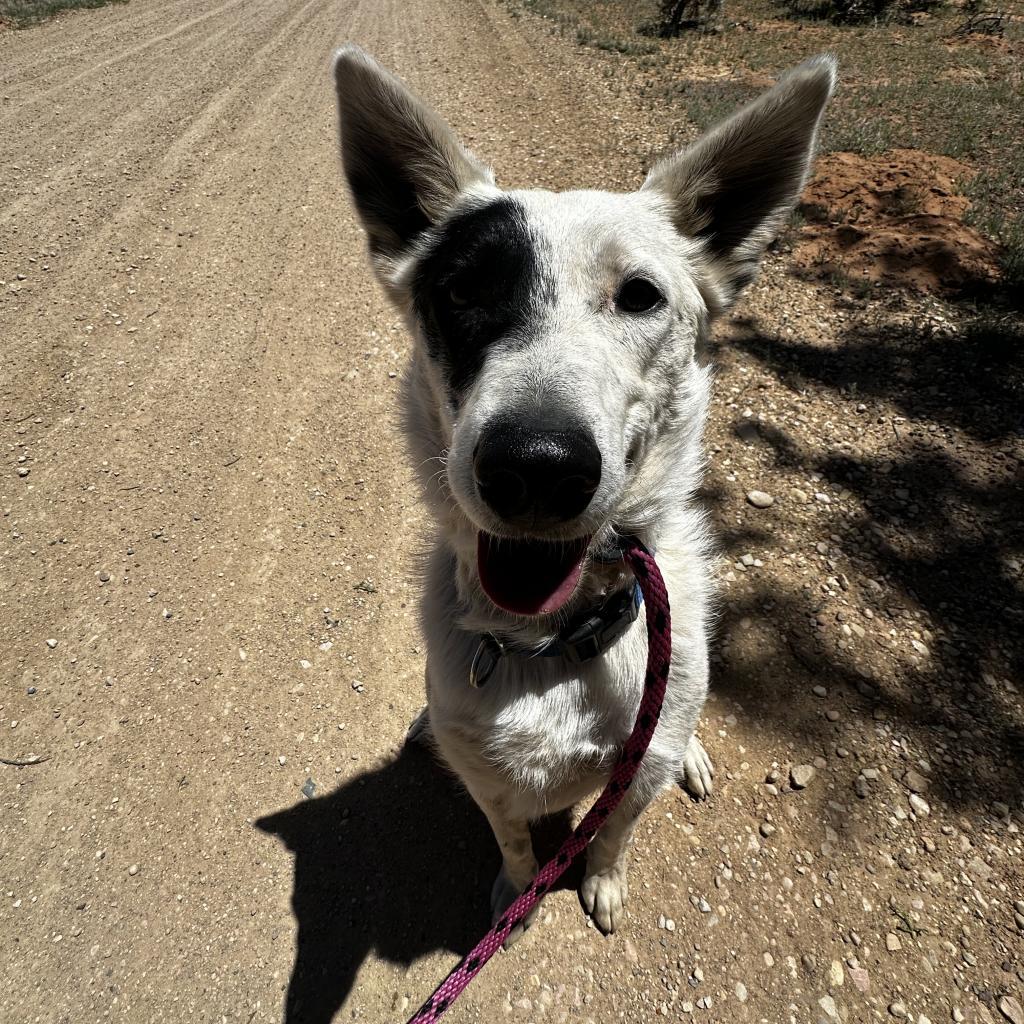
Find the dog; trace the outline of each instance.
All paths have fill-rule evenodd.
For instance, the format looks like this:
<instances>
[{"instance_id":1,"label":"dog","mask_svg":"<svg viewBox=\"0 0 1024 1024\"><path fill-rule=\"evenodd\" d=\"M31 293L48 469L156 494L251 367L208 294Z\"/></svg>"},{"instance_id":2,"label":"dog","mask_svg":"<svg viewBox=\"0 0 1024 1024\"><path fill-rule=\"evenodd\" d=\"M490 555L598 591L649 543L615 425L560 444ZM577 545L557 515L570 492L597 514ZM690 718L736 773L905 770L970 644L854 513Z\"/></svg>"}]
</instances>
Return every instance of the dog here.
<instances>
[{"instance_id":1,"label":"dog","mask_svg":"<svg viewBox=\"0 0 1024 1024\"><path fill-rule=\"evenodd\" d=\"M711 325L755 276L760 259L804 189L823 111L836 83L836 61L828 55L808 60L690 146L659 160L636 192L500 190L490 169L461 145L447 123L362 50L350 44L335 56L341 162L377 276L415 341L404 381L404 427L434 524L421 603L428 705L411 732L428 737L488 819L504 859L490 897L496 921L538 870L528 825L537 818L572 807L604 784L637 715L648 645L636 586L621 557L623 537L636 537L655 553L671 600L673 657L661 720L630 789L588 847L580 898L586 912L604 934L621 927L627 896L628 847L635 822L647 805L678 779L699 799L711 793L713 765L694 732L708 689L708 634L713 595L708 524L695 496L701 481L711 373L702 355Z\"/></svg>"}]
</instances>

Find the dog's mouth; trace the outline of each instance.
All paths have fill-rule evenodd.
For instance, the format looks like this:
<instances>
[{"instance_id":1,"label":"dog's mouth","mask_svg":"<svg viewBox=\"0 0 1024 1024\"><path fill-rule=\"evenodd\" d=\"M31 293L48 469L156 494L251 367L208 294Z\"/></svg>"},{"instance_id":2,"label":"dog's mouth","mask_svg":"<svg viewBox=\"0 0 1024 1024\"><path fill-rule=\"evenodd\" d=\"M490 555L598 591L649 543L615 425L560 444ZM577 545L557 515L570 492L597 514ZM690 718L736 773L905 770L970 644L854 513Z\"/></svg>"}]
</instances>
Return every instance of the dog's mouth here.
<instances>
[{"instance_id":1,"label":"dog's mouth","mask_svg":"<svg viewBox=\"0 0 1024 1024\"><path fill-rule=\"evenodd\" d=\"M586 537L564 542L502 538L480 531L478 535L478 572L483 589L492 602L503 610L520 615L542 615L555 613L568 602L579 583L591 537Z\"/></svg>"}]
</instances>

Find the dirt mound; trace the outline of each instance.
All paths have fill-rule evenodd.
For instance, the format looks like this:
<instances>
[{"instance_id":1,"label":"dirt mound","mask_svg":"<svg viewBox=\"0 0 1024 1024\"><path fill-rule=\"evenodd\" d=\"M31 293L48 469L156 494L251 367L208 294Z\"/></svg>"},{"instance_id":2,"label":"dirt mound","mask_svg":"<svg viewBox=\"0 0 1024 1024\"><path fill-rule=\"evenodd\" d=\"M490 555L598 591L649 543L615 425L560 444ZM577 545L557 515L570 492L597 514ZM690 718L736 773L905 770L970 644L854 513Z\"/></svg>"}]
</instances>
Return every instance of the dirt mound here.
<instances>
[{"instance_id":1,"label":"dirt mound","mask_svg":"<svg viewBox=\"0 0 1024 1024\"><path fill-rule=\"evenodd\" d=\"M808 186L800 211L805 220L794 247L794 264L808 276L836 277L930 292L960 291L998 280L998 246L962 221L970 203L957 186L974 174L967 165L952 159L915 150L895 150L872 158L848 152L829 153L818 161L816 175Z\"/></svg>"}]
</instances>

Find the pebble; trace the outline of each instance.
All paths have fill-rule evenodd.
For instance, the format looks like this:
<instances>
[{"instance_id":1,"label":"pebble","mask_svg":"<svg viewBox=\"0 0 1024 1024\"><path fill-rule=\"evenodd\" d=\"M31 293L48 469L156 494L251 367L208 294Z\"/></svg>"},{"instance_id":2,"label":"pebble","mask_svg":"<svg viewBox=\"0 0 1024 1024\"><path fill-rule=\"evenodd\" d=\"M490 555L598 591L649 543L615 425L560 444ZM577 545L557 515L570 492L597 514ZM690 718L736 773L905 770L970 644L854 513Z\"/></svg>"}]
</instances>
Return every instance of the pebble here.
<instances>
[{"instance_id":1,"label":"pebble","mask_svg":"<svg viewBox=\"0 0 1024 1024\"><path fill-rule=\"evenodd\" d=\"M1024 1024L1024 1011L1017 999L1012 996L1004 995L999 1000L997 1004L1000 1013L1012 1024Z\"/></svg>"},{"instance_id":2,"label":"pebble","mask_svg":"<svg viewBox=\"0 0 1024 1024\"><path fill-rule=\"evenodd\" d=\"M110 573L106 570L102 570L98 573L98 577L101 583L105 583L110 581L111 577Z\"/></svg>"},{"instance_id":3,"label":"pebble","mask_svg":"<svg viewBox=\"0 0 1024 1024\"><path fill-rule=\"evenodd\" d=\"M776 831L775 826L769 822L763 822L759 827L760 834L765 838L770 838Z\"/></svg>"},{"instance_id":4,"label":"pebble","mask_svg":"<svg viewBox=\"0 0 1024 1024\"><path fill-rule=\"evenodd\" d=\"M28 476L31 470L27 467L20 467L16 470L19 477L24 478Z\"/></svg>"},{"instance_id":5,"label":"pebble","mask_svg":"<svg viewBox=\"0 0 1024 1024\"><path fill-rule=\"evenodd\" d=\"M746 986L741 982L737 982L734 990L736 997L741 1003L745 1003L748 997L748 992Z\"/></svg>"},{"instance_id":6,"label":"pebble","mask_svg":"<svg viewBox=\"0 0 1024 1024\"><path fill-rule=\"evenodd\" d=\"M812 688L812 691L815 696L823 698L827 696L828 693L827 688L821 685L817 685Z\"/></svg>"},{"instance_id":7,"label":"pebble","mask_svg":"<svg viewBox=\"0 0 1024 1024\"><path fill-rule=\"evenodd\" d=\"M58 640L51 638L46 640L46 644L51 650L56 648L58 644Z\"/></svg>"},{"instance_id":8,"label":"pebble","mask_svg":"<svg viewBox=\"0 0 1024 1024\"><path fill-rule=\"evenodd\" d=\"M967 863L967 871L976 882L986 882L990 880L992 873L992 868L979 857L975 856Z\"/></svg>"},{"instance_id":9,"label":"pebble","mask_svg":"<svg viewBox=\"0 0 1024 1024\"><path fill-rule=\"evenodd\" d=\"M834 987L841 987L844 983L845 978L844 969L841 962L837 960L833 960L830 967L829 974L829 983Z\"/></svg>"},{"instance_id":10,"label":"pebble","mask_svg":"<svg viewBox=\"0 0 1024 1024\"><path fill-rule=\"evenodd\" d=\"M898 951L902 949L902 945L898 936L894 933L891 932L886 934L885 941L886 949L890 952Z\"/></svg>"},{"instance_id":11,"label":"pebble","mask_svg":"<svg viewBox=\"0 0 1024 1024\"><path fill-rule=\"evenodd\" d=\"M919 773L911 769L906 772L903 779L904 783L911 792L919 794L925 792L929 785L929 780Z\"/></svg>"},{"instance_id":12,"label":"pebble","mask_svg":"<svg viewBox=\"0 0 1024 1024\"><path fill-rule=\"evenodd\" d=\"M746 493L746 500L753 506L760 509L764 509L772 506L775 500L772 495L764 491L758 490L752 490Z\"/></svg>"},{"instance_id":13,"label":"pebble","mask_svg":"<svg viewBox=\"0 0 1024 1024\"><path fill-rule=\"evenodd\" d=\"M815 775L815 769L812 765L806 764L793 766L790 771L790 782L794 789L801 790L806 788L811 782Z\"/></svg>"},{"instance_id":14,"label":"pebble","mask_svg":"<svg viewBox=\"0 0 1024 1024\"><path fill-rule=\"evenodd\" d=\"M130 876L134 876L138 874L139 870L139 864L132 864L128 869L128 873Z\"/></svg>"},{"instance_id":15,"label":"pebble","mask_svg":"<svg viewBox=\"0 0 1024 1024\"><path fill-rule=\"evenodd\" d=\"M303 670L307 670L312 668L312 663L305 659L300 659L299 662L300 666Z\"/></svg>"},{"instance_id":16,"label":"pebble","mask_svg":"<svg viewBox=\"0 0 1024 1024\"><path fill-rule=\"evenodd\" d=\"M902 1002L896 1001L888 1005L888 1012L894 1017L901 1018L906 1018L907 1012L905 1005Z\"/></svg>"},{"instance_id":17,"label":"pebble","mask_svg":"<svg viewBox=\"0 0 1024 1024\"><path fill-rule=\"evenodd\" d=\"M818 1004L822 1010L830 1019L837 1020L839 1019L838 1009L834 1000L831 996L825 995L818 1000Z\"/></svg>"},{"instance_id":18,"label":"pebble","mask_svg":"<svg viewBox=\"0 0 1024 1024\"><path fill-rule=\"evenodd\" d=\"M854 985L860 993L867 994L870 989L870 982L867 970L861 967L851 967L847 970Z\"/></svg>"},{"instance_id":19,"label":"pebble","mask_svg":"<svg viewBox=\"0 0 1024 1024\"><path fill-rule=\"evenodd\" d=\"M912 810L918 817L927 817L930 813L930 805L921 797L915 793L912 793L909 798L909 803Z\"/></svg>"}]
</instances>

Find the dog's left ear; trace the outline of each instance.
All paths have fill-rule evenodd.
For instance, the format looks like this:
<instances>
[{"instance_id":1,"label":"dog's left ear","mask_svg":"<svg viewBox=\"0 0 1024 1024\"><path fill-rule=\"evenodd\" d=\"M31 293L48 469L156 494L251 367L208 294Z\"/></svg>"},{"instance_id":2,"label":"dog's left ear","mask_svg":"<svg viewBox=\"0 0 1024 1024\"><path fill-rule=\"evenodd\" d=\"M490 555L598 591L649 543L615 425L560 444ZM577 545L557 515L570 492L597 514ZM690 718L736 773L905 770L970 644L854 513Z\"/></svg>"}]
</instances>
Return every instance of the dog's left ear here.
<instances>
[{"instance_id":1,"label":"dog's left ear","mask_svg":"<svg viewBox=\"0 0 1024 1024\"><path fill-rule=\"evenodd\" d=\"M836 60L830 56L820 56L807 61L785 74L773 88L714 128L694 144L659 162L651 171L641 190L660 192L669 200L674 221L681 234L703 241L713 278L709 283L712 314L731 306L739 291L754 278L760 258L798 200L807 177L821 115L836 83Z\"/></svg>"},{"instance_id":2,"label":"dog's left ear","mask_svg":"<svg viewBox=\"0 0 1024 1024\"><path fill-rule=\"evenodd\" d=\"M342 163L358 212L368 235L369 245L376 267L385 279L395 259L405 252L421 233L441 220L463 189L475 183L493 183L493 174L462 146L443 119L356 45L346 45L335 56L334 75L338 101Z\"/></svg>"}]
</instances>

